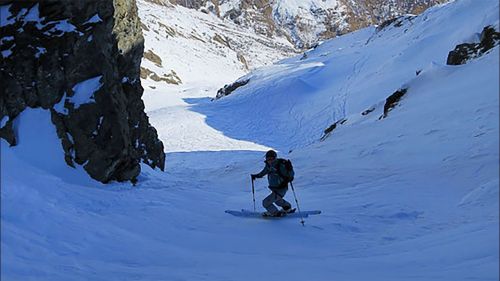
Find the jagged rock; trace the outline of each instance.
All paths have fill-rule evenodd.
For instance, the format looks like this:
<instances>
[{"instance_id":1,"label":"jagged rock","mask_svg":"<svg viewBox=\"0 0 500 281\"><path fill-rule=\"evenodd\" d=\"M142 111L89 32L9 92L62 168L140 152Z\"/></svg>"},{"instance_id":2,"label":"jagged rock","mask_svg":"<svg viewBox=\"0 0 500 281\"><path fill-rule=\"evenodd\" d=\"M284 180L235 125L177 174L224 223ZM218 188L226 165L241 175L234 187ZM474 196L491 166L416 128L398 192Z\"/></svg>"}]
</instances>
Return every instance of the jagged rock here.
<instances>
[{"instance_id":1,"label":"jagged rock","mask_svg":"<svg viewBox=\"0 0 500 281\"><path fill-rule=\"evenodd\" d=\"M159 56L151 50L148 50L148 51L144 53L144 58L154 63L155 63L156 66L161 67L162 67L162 61L160 57L161 56Z\"/></svg>"},{"instance_id":2,"label":"jagged rock","mask_svg":"<svg viewBox=\"0 0 500 281\"><path fill-rule=\"evenodd\" d=\"M218 90L217 94L215 99L219 99L225 96L229 95L238 88L245 85L251 80L247 79L244 79L246 80L240 80L228 85L226 85L222 88Z\"/></svg>"},{"instance_id":3,"label":"jagged rock","mask_svg":"<svg viewBox=\"0 0 500 281\"><path fill-rule=\"evenodd\" d=\"M6 123L1 129L0 127L0 137L5 139L10 145L10 146L14 146L18 143L16 143L16 138L14 134L13 128L13 124L12 120L9 119ZM5 116L5 118L8 118L8 116Z\"/></svg>"},{"instance_id":4,"label":"jagged rock","mask_svg":"<svg viewBox=\"0 0 500 281\"><path fill-rule=\"evenodd\" d=\"M148 69L149 68L141 67L140 70L140 78L142 79L146 79L151 75L154 73L154 72Z\"/></svg>"},{"instance_id":5,"label":"jagged rock","mask_svg":"<svg viewBox=\"0 0 500 281\"><path fill-rule=\"evenodd\" d=\"M377 26L376 31L379 32L392 26L393 27L401 27L405 21L410 21L417 16L411 15L405 15L403 16L398 16L394 18L387 20L383 22L379 25Z\"/></svg>"},{"instance_id":6,"label":"jagged rock","mask_svg":"<svg viewBox=\"0 0 500 281\"><path fill-rule=\"evenodd\" d=\"M408 89L406 88L402 89L400 89L395 92L386 99L386 103L384 105L384 111L383 115L378 119L382 119L387 117L390 110L392 110L398 103L401 98L406 94Z\"/></svg>"},{"instance_id":7,"label":"jagged rock","mask_svg":"<svg viewBox=\"0 0 500 281\"><path fill-rule=\"evenodd\" d=\"M170 0L171 3L178 4L188 8L194 9L198 9L205 5L209 0Z\"/></svg>"},{"instance_id":8,"label":"jagged rock","mask_svg":"<svg viewBox=\"0 0 500 281\"><path fill-rule=\"evenodd\" d=\"M158 22L158 25L162 28L164 29L167 34L167 38L169 36L174 36L178 35L178 34L175 29L164 24L160 22Z\"/></svg>"},{"instance_id":9,"label":"jagged rock","mask_svg":"<svg viewBox=\"0 0 500 281\"><path fill-rule=\"evenodd\" d=\"M174 1L172 0L146 0L144 1L149 2L154 4L163 6L167 6L171 5L170 2L170 1Z\"/></svg>"},{"instance_id":10,"label":"jagged rock","mask_svg":"<svg viewBox=\"0 0 500 281\"><path fill-rule=\"evenodd\" d=\"M140 67L140 75L141 79L150 79L154 81L158 82L162 81L168 84L173 84L177 85L182 84L182 80L180 78L174 70L170 70L170 73L160 76L156 73L147 68L143 67Z\"/></svg>"},{"instance_id":11,"label":"jagged rock","mask_svg":"<svg viewBox=\"0 0 500 281\"><path fill-rule=\"evenodd\" d=\"M213 36L213 40L223 45L229 47L227 48L231 48L227 39L226 39L222 36L216 33L214 37Z\"/></svg>"},{"instance_id":12,"label":"jagged rock","mask_svg":"<svg viewBox=\"0 0 500 281\"><path fill-rule=\"evenodd\" d=\"M361 113L364 117L365 116L369 114L375 110L375 107L370 107L370 108L366 110Z\"/></svg>"},{"instance_id":13,"label":"jagged rock","mask_svg":"<svg viewBox=\"0 0 500 281\"><path fill-rule=\"evenodd\" d=\"M320 140L323 141L327 139L338 126L343 124L347 122L347 119L343 118L335 122L326 129L325 128L324 133Z\"/></svg>"},{"instance_id":14,"label":"jagged rock","mask_svg":"<svg viewBox=\"0 0 500 281\"><path fill-rule=\"evenodd\" d=\"M0 0L3 16L6 20L1 27L2 40L1 49L3 58L0 64L0 77L2 84L0 99L0 121L6 116L10 119L0 130L0 136L15 145L15 128L11 122L27 107L41 107L51 111L52 119L64 150L66 162L70 165L81 164L91 177L102 182L135 180L140 171L140 161L163 170L165 157L162 144L144 112L144 105L141 98L143 90L139 80L140 65L144 47L141 26L137 13L135 0L94 1L66 1L60 0L26 1Z\"/></svg>"},{"instance_id":15,"label":"jagged rock","mask_svg":"<svg viewBox=\"0 0 500 281\"><path fill-rule=\"evenodd\" d=\"M237 53L237 58L243 65L244 69L249 70L249 66L247 61L245 57L241 53Z\"/></svg>"},{"instance_id":16,"label":"jagged rock","mask_svg":"<svg viewBox=\"0 0 500 281\"><path fill-rule=\"evenodd\" d=\"M494 27L490 26L485 26L481 34L479 43L466 43L458 45L449 54L447 60L447 65L461 65L472 59L478 58L486 53L491 49L496 46L500 43L500 33L496 31Z\"/></svg>"}]
</instances>

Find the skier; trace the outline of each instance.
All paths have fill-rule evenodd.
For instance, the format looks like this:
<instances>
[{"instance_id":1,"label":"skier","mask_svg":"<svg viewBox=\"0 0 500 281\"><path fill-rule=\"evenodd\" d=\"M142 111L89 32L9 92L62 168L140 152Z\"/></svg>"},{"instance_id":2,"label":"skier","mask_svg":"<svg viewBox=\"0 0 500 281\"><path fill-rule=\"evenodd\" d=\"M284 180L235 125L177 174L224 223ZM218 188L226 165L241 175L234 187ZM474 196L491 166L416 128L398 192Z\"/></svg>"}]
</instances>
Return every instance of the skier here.
<instances>
[{"instance_id":1,"label":"skier","mask_svg":"<svg viewBox=\"0 0 500 281\"><path fill-rule=\"evenodd\" d=\"M290 203L283 199L288 189L288 180L283 176L289 173L281 160L277 158L277 153L270 149L265 156L265 166L261 172L257 174L251 174L252 181L257 178L261 178L266 175L268 176L269 189L273 192L264 199L262 205L268 211L262 214L264 216L268 216L279 217L295 211L292 207ZM280 211L274 204L275 204L283 208Z\"/></svg>"}]
</instances>

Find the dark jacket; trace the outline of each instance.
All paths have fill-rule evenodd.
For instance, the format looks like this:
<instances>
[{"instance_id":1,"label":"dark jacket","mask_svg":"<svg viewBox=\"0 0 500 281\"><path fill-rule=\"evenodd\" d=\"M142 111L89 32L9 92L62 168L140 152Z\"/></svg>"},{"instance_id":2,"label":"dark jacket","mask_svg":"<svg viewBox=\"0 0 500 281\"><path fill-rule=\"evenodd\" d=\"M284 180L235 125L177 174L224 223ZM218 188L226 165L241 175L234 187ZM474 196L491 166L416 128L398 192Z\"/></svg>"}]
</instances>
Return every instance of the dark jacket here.
<instances>
[{"instance_id":1,"label":"dark jacket","mask_svg":"<svg viewBox=\"0 0 500 281\"><path fill-rule=\"evenodd\" d=\"M279 161L276 159L270 165L266 162L265 161L265 166L261 172L255 175L257 178L261 178L266 175L268 176L268 181L270 190L276 189L280 189L287 188L288 186L287 182L278 174L278 170L276 169L281 169L280 171L282 175L286 173L284 165L280 165Z\"/></svg>"}]
</instances>

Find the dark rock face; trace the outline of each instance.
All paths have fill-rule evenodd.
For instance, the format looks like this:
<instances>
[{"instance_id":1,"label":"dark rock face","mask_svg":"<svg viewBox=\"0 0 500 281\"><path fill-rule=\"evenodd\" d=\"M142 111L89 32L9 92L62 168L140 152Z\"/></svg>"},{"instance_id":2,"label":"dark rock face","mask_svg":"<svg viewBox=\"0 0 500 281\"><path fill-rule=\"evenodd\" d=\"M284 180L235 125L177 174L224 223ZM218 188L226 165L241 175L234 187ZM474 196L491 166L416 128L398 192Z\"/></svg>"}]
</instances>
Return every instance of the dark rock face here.
<instances>
[{"instance_id":1,"label":"dark rock face","mask_svg":"<svg viewBox=\"0 0 500 281\"><path fill-rule=\"evenodd\" d=\"M216 97L216 99L222 98L223 97L229 95L238 88L245 85L249 82L249 79L245 79L247 80L239 80L231 84L227 85L226 85L222 88L218 90Z\"/></svg>"},{"instance_id":2,"label":"dark rock face","mask_svg":"<svg viewBox=\"0 0 500 281\"><path fill-rule=\"evenodd\" d=\"M400 16L387 20L383 22L378 26L377 25L376 31L379 32L390 27L402 27L405 21L410 21L416 17L417 16L409 15L403 15L405 16Z\"/></svg>"},{"instance_id":3,"label":"dark rock face","mask_svg":"<svg viewBox=\"0 0 500 281\"><path fill-rule=\"evenodd\" d=\"M91 177L104 183L114 180L123 181L130 180L134 182L140 171L140 160L154 168L158 167L163 170L165 157L162 142L158 139L157 132L149 123L141 97L143 92L139 76L144 44L135 0L95 1L78 0L72 1L55 0L27 1L0 0L0 6L2 15L0 45L2 59L0 63L0 79L2 83L0 99L0 117L1 123L0 136L13 145L17 143L13 120L27 107L40 107L51 111L52 121L61 140L68 165L82 164Z\"/></svg>"},{"instance_id":4,"label":"dark rock face","mask_svg":"<svg viewBox=\"0 0 500 281\"><path fill-rule=\"evenodd\" d=\"M382 119L387 117L389 112L396 106L402 97L406 94L408 89L406 88L398 90L388 97L387 97L386 101L384 105L384 111L383 115L378 119Z\"/></svg>"},{"instance_id":5,"label":"dark rock face","mask_svg":"<svg viewBox=\"0 0 500 281\"><path fill-rule=\"evenodd\" d=\"M327 139L338 126L343 124L347 122L347 119L343 118L345 119L341 119L335 122L326 129L325 128L324 133L320 140L323 141Z\"/></svg>"},{"instance_id":6,"label":"dark rock face","mask_svg":"<svg viewBox=\"0 0 500 281\"><path fill-rule=\"evenodd\" d=\"M467 43L461 44L456 46L454 50L449 53L447 60L447 65L460 65L464 64L469 60L480 57L481 56L500 43L500 33L496 31L494 27L490 26L486 26L483 30L481 34L480 43Z\"/></svg>"}]
</instances>

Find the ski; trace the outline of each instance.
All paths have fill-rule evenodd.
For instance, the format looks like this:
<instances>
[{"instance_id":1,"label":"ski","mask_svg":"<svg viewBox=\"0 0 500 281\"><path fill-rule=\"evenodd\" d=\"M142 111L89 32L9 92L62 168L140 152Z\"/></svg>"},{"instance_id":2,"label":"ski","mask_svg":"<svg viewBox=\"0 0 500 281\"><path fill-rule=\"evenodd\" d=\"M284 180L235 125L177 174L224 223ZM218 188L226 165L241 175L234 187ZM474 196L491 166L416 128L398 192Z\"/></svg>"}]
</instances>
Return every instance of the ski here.
<instances>
[{"instance_id":1,"label":"ski","mask_svg":"<svg viewBox=\"0 0 500 281\"><path fill-rule=\"evenodd\" d=\"M241 211L231 210L227 210L224 212L238 217L258 218L271 219L292 218L300 218L301 214L303 218L307 218L310 215L316 215L321 214L321 210L303 211L299 214L298 212L293 212L282 215L284 216L279 217L269 216L265 216L260 212L256 212L248 210L242 209Z\"/></svg>"}]
</instances>

